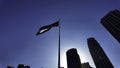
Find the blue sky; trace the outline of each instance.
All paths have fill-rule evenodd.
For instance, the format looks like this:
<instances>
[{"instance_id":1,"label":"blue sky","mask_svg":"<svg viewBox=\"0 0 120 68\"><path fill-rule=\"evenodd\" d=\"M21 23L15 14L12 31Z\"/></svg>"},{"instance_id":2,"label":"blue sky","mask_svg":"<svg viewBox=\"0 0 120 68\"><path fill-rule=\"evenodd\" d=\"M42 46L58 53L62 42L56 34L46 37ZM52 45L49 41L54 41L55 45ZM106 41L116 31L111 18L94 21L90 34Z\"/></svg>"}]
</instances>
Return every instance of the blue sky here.
<instances>
[{"instance_id":1,"label":"blue sky","mask_svg":"<svg viewBox=\"0 0 120 68\"><path fill-rule=\"evenodd\" d=\"M61 66L63 66L66 68L66 51L71 48L77 48L79 54L81 58L82 63L85 62L89 62L91 66L95 68L90 54L87 45L87 38L94 37L95 37L102 47L107 55L114 66L115 68L119 68L120 66L120 58L119 60L120 54L119 55L120 49L120 45L112 36L100 23L100 19L110 11L115 9L119 9L120 10L119 0L97 0L99 1L94 0L90 1L90 0L61 0L0 0L0 64L1 68L5 68L7 65L11 65L16 67L19 64L24 64L29 65L33 68L39 68L43 66L45 68L55 68L57 67L57 63L58 37L58 28L54 28L40 36L35 35L38 30L41 26L47 25L59 20L60 20L61 28Z\"/></svg>"}]
</instances>

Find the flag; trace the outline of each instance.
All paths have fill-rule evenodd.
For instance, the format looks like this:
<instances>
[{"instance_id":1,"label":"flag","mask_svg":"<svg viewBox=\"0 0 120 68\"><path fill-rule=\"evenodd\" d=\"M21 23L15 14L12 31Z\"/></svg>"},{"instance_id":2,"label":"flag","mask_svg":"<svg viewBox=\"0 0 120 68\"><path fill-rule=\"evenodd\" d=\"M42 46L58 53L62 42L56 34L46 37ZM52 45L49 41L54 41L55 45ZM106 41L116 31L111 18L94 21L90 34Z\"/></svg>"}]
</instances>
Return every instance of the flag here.
<instances>
[{"instance_id":1,"label":"flag","mask_svg":"<svg viewBox=\"0 0 120 68\"><path fill-rule=\"evenodd\" d=\"M42 34L48 31L53 27L58 27L59 25L59 21L56 22L52 24L41 27L37 33L35 34L38 35Z\"/></svg>"}]
</instances>

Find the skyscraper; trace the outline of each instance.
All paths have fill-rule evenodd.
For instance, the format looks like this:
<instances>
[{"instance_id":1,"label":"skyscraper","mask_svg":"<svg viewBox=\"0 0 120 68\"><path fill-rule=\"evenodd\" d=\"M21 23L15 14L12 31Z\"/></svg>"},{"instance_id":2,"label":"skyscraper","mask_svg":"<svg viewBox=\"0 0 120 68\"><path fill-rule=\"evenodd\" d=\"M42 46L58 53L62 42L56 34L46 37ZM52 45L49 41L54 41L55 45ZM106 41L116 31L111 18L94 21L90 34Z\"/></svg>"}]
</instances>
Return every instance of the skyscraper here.
<instances>
[{"instance_id":1,"label":"skyscraper","mask_svg":"<svg viewBox=\"0 0 120 68\"><path fill-rule=\"evenodd\" d=\"M101 19L101 23L113 36L120 44L120 11L118 10L113 10L115 11L111 11Z\"/></svg>"},{"instance_id":2,"label":"skyscraper","mask_svg":"<svg viewBox=\"0 0 120 68\"><path fill-rule=\"evenodd\" d=\"M23 64L20 64L16 67L19 68L30 68L30 66L27 66Z\"/></svg>"},{"instance_id":3,"label":"skyscraper","mask_svg":"<svg viewBox=\"0 0 120 68\"><path fill-rule=\"evenodd\" d=\"M86 63L82 63L82 68L92 68L87 61Z\"/></svg>"},{"instance_id":4,"label":"skyscraper","mask_svg":"<svg viewBox=\"0 0 120 68\"><path fill-rule=\"evenodd\" d=\"M24 64L20 64L16 67L19 68L24 68Z\"/></svg>"},{"instance_id":5,"label":"skyscraper","mask_svg":"<svg viewBox=\"0 0 120 68\"><path fill-rule=\"evenodd\" d=\"M7 68L15 68L12 66L7 66Z\"/></svg>"},{"instance_id":6,"label":"skyscraper","mask_svg":"<svg viewBox=\"0 0 120 68\"><path fill-rule=\"evenodd\" d=\"M71 48L73 49L69 49L66 53L67 57L67 64L68 68L81 68L81 62L78 54L76 49L75 48Z\"/></svg>"},{"instance_id":7,"label":"skyscraper","mask_svg":"<svg viewBox=\"0 0 120 68\"><path fill-rule=\"evenodd\" d=\"M93 38L89 38L87 39L88 47L90 52L96 67L97 68L114 68L112 64L108 58L103 50L98 42Z\"/></svg>"}]
</instances>

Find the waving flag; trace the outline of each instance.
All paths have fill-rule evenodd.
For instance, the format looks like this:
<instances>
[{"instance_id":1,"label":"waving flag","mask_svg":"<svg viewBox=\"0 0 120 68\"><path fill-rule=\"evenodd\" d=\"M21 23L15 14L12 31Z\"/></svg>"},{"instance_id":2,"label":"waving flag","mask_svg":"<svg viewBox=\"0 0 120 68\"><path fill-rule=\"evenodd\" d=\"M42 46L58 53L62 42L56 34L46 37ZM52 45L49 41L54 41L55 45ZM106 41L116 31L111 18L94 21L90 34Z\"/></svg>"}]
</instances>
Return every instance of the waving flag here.
<instances>
[{"instance_id":1,"label":"waving flag","mask_svg":"<svg viewBox=\"0 0 120 68\"><path fill-rule=\"evenodd\" d=\"M59 21L56 22L52 24L41 27L37 33L35 34L38 35L42 34L48 31L53 27L58 27L59 25Z\"/></svg>"}]
</instances>

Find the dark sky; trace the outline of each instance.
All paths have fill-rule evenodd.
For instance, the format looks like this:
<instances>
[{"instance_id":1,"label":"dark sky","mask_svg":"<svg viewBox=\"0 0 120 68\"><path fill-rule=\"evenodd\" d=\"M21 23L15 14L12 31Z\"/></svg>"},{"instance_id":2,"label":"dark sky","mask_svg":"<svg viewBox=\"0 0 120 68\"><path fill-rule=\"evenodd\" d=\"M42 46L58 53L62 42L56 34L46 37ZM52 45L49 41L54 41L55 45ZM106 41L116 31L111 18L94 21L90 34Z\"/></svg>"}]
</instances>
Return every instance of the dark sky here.
<instances>
[{"instance_id":1,"label":"dark sky","mask_svg":"<svg viewBox=\"0 0 120 68\"><path fill-rule=\"evenodd\" d=\"M102 47L109 58L110 60L113 64L115 68L119 68L120 66L120 58L119 60L120 54L120 45L112 36L100 23L100 19L110 11L115 9L119 9L120 11L120 0L69 0L0 0L0 68L4 68L8 65L11 65L16 67L18 64L24 64L29 65L33 68L39 68L43 66L45 68L56 68L57 66L57 58L58 52L57 54L58 48L58 28L54 28L47 32L39 36L35 35L38 30L41 26L47 25L59 20L60 20L61 28L61 66L63 66L66 68L66 51L71 48L77 48L79 54L81 58L82 63L85 62L89 62L91 66L95 68L90 54L87 45L87 38L94 37L95 37Z\"/></svg>"}]
</instances>

